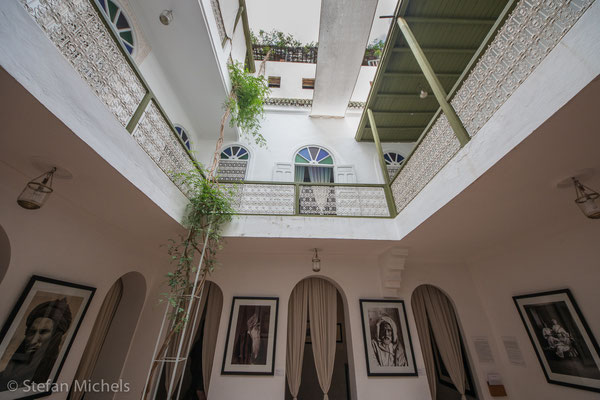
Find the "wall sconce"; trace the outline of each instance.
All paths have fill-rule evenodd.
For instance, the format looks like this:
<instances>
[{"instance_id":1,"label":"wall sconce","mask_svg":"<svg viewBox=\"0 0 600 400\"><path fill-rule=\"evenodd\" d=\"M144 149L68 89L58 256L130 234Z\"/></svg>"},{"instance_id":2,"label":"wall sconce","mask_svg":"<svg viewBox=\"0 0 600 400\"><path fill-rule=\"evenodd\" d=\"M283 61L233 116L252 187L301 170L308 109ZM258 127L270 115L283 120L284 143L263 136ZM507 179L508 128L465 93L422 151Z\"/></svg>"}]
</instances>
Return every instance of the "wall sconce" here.
<instances>
[{"instance_id":1,"label":"wall sconce","mask_svg":"<svg viewBox=\"0 0 600 400\"><path fill-rule=\"evenodd\" d=\"M41 208L53 191L52 186L53 175L58 169L53 166L51 170L43 174L28 182L25 188L19 196L17 202L20 206L26 209L32 210Z\"/></svg>"},{"instance_id":2,"label":"wall sconce","mask_svg":"<svg viewBox=\"0 0 600 400\"><path fill-rule=\"evenodd\" d=\"M162 24L166 26L170 24L172 22L173 18L173 14L172 10L163 10L159 16L159 19Z\"/></svg>"},{"instance_id":3,"label":"wall sconce","mask_svg":"<svg viewBox=\"0 0 600 400\"><path fill-rule=\"evenodd\" d=\"M600 201L598 201L600 194L590 188L585 186L579 182L579 180L572 176L572 180L576 191L576 198L575 202L578 206L585 216L591 219L600 219Z\"/></svg>"},{"instance_id":4,"label":"wall sconce","mask_svg":"<svg viewBox=\"0 0 600 400\"><path fill-rule=\"evenodd\" d=\"M319 272L321 269L320 261L321 263L321 261L318 255L318 250L316 247L314 250L314 254L312 260L312 270L315 272Z\"/></svg>"},{"instance_id":5,"label":"wall sconce","mask_svg":"<svg viewBox=\"0 0 600 400\"><path fill-rule=\"evenodd\" d=\"M427 98L428 94L428 92L423 89L422 90L421 88L419 96L421 98L419 99L423 99Z\"/></svg>"}]
</instances>

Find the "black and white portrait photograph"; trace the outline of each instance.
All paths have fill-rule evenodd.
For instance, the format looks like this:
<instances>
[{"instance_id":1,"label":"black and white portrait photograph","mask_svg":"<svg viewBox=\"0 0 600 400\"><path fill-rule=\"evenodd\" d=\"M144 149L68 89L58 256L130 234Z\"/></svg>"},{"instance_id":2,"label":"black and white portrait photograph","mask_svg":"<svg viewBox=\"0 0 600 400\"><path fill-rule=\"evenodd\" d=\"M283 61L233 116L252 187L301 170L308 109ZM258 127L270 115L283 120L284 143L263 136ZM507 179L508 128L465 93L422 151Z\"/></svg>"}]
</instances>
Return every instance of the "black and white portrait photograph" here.
<instances>
[{"instance_id":1,"label":"black and white portrait photograph","mask_svg":"<svg viewBox=\"0 0 600 400\"><path fill-rule=\"evenodd\" d=\"M513 297L548 382L583 389L600 392L600 352L597 344L569 289L518 296Z\"/></svg>"},{"instance_id":2,"label":"black and white portrait photograph","mask_svg":"<svg viewBox=\"0 0 600 400\"><path fill-rule=\"evenodd\" d=\"M226 347L222 371L223 374L263 374L272 375L273 371L278 302L277 298L234 297L228 330Z\"/></svg>"},{"instance_id":3,"label":"black and white portrait photograph","mask_svg":"<svg viewBox=\"0 0 600 400\"><path fill-rule=\"evenodd\" d=\"M5 324L0 335L0 399L4 400L40 397L50 393L31 393L27 386L36 383L55 382L82 319L86 311L95 289L90 287L34 276L29 282Z\"/></svg>"},{"instance_id":4,"label":"black and white portrait photograph","mask_svg":"<svg viewBox=\"0 0 600 400\"><path fill-rule=\"evenodd\" d=\"M417 375L411 340L403 300L371 300L361 299L360 301L364 338L365 351L367 359L368 376Z\"/></svg>"}]
</instances>

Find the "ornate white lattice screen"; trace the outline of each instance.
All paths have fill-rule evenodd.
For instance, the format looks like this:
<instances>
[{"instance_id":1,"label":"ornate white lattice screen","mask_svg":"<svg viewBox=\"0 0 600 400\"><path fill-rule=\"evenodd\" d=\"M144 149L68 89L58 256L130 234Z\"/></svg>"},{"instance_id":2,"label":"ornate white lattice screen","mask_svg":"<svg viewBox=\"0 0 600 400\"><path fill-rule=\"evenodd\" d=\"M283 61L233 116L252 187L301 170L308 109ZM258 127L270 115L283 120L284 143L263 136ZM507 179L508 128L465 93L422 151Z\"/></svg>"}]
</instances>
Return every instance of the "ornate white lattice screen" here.
<instances>
[{"instance_id":1,"label":"ornate white lattice screen","mask_svg":"<svg viewBox=\"0 0 600 400\"><path fill-rule=\"evenodd\" d=\"M120 49L90 0L21 0L22 4L54 44L122 125L126 127L148 91ZM133 133L133 137L159 167L168 175L179 172L188 171L194 167L193 162L175 135L166 119L159 110L155 103L150 101ZM185 193L185 188L180 187Z\"/></svg>"},{"instance_id":2,"label":"ornate white lattice screen","mask_svg":"<svg viewBox=\"0 0 600 400\"><path fill-rule=\"evenodd\" d=\"M481 128L506 101L548 54L595 0L521 0L512 12L469 76L463 83L451 102L471 137L475 136ZM409 203L459 150L460 146L445 116L441 114L392 184L392 191L398 213Z\"/></svg>"}]
</instances>

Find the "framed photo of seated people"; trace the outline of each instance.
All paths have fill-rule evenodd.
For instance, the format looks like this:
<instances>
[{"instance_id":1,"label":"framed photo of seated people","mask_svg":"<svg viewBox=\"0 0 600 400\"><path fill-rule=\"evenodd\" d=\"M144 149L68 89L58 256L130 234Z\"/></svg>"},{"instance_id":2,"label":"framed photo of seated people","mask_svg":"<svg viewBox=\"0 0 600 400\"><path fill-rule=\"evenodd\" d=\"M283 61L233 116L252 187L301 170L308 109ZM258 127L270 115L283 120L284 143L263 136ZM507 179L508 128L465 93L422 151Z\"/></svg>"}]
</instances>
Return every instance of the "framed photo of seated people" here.
<instances>
[{"instance_id":1,"label":"framed photo of seated people","mask_svg":"<svg viewBox=\"0 0 600 400\"><path fill-rule=\"evenodd\" d=\"M369 299L361 299L360 304L364 343L367 362L367 376L417 376L414 353L403 300Z\"/></svg>"},{"instance_id":2,"label":"framed photo of seated people","mask_svg":"<svg viewBox=\"0 0 600 400\"><path fill-rule=\"evenodd\" d=\"M32 276L4 325L0 334L0 400L29 399L50 395L55 383L95 291L95 288L37 276Z\"/></svg>"},{"instance_id":3,"label":"framed photo of seated people","mask_svg":"<svg viewBox=\"0 0 600 400\"><path fill-rule=\"evenodd\" d=\"M547 380L550 383L591 391L600 392L600 349L575 300L569 289L553 291L516 296L513 298Z\"/></svg>"},{"instance_id":4,"label":"framed photo of seated people","mask_svg":"<svg viewBox=\"0 0 600 400\"><path fill-rule=\"evenodd\" d=\"M274 375L274 364L278 307L278 298L272 297L234 297L233 299L228 329L223 363L221 374L249 375Z\"/></svg>"}]
</instances>

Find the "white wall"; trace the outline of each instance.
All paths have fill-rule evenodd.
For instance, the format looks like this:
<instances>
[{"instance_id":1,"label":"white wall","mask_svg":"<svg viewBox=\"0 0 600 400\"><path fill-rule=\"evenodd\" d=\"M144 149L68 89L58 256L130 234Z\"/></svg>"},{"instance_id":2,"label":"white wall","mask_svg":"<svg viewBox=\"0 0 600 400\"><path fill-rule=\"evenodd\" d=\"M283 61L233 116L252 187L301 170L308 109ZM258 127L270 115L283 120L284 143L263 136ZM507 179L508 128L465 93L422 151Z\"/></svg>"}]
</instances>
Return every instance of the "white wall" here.
<instances>
[{"instance_id":1,"label":"white wall","mask_svg":"<svg viewBox=\"0 0 600 400\"><path fill-rule=\"evenodd\" d=\"M265 67L265 77L272 76L281 77L281 88L271 88L271 93L270 97L277 98L287 98L312 99L314 90L310 89L302 89L302 78L309 78L314 79L316 72L316 64L308 63L297 63L287 62L267 61ZM368 95L371 87L370 83L374 78L376 67L362 66L359 72L351 99L353 101L366 101ZM257 61L257 72L262 61Z\"/></svg>"},{"instance_id":2,"label":"white wall","mask_svg":"<svg viewBox=\"0 0 600 400\"><path fill-rule=\"evenodd\" d=\"M273 168L276 162L293 162L295 154L301 147L309 145L320 145L331 151L336 165L354 165L358 183L383 183L383 178L374 143L364 142L355 142L354 136L360 117L360 113L350 113L342 119L311 118L307 110L294 112L280 112L274 111L267 111L262 122L261 132L267 141L267 146L262 148L245 140L239 142L247 147L251 153L248 169L247 179L257 181L273 181ZM198 159L207 165L212 157L216 135L215 140L203 142L199 145ZM236 142L224 142L225 146ZM402 144L399 148L407 147Z\"/></svg>"},{"instance_id":3,"label":"white wall","mask_svg":"<svg viewBox=\"0 0 600 400\"><path fill-rule=\"evenodd\" d=\"M267 61L265 67L265 77L273 76L277 77L281 77L281 84L280 88L271 88L271 92L270 97L277 98L285 98L312 99L314 89L302 89L302 78L314 79L316 71L316 64L308 63L297 63L285 62ZM262 61L256 60L257 72Z\"/></svg>"},{"instance_id":4,"label":"white wall","mask_svg":"<svg viewBox=\"0 0 600 400\"><path fill-rule=\"evenodd\" d=\"M17 206L16 199L28 178L2 162L0 166L0 221L10 240L12 248L10 263L6 274L0 283L0 321L5 321L31 276L37 275L96 287L96 292L74 340L58 379L58 383L71 384L98 312L107 292L117 279L129 271L138 271L151 289L142 300L146 306L156 303L158 297L157 282L162 282L163 269L168 263L168 254L154 243L146 241L138 230L127 231L106 221L81 207L77 202L65 197L60 191L61 183L55 183L56 190L41 210L29 211ZM156 335L151 326L138 326L136 333L146 337ZM48 399L66 399L67 392L51 394ZM127 318L137 325L138 315L130 314ZM140 374L132 386L136 388L142 378ZM136 364L142 370L144 366L139 360ZM168 234L175 236L177 229ZM124 336L121 340L130 340ZM125 358L122 353L117 356ZM128 355L126 346L124 350Z\"/></svg>"},{"instance_id":5,"label":"white wall","mask_svg":"<svg viewBox=\"0 0 600 400\"><path fill-rule=\"evenodd\" d=\"M392 393L405 393L408 399L429 400L426 380L423 376L398 378L367 378L359 305L359 298L381 298L381 287L378 275L371 272L376 263L376 253L364 254L352 251L350 243L346 252L321 253L322 267L321 273L316 275L311 270L311 251L289 251L283 254L274 254L263 248L241 253L227 246L219 259L223 266L214 273L213 278L223 290L224 300L223 311L216 348L216 354L212 374L209 398L216 399L246 398L251 399L283 399L285 391L285 359L288 296L298 281L310 276L320 276L332 280L338 287L347 308L347 332L351 386L354 399L388 398ZM275 376L233 376L220 374L228 321L233 296L279 296L279 311L277 329L277 347L275 351ZM409 322L412 338L416 336L413 323ZM422 359L417 352L417 364L422 370ZM277 245L273 244L273 252L277 252Z\"/></svg>"}]
</instances>

